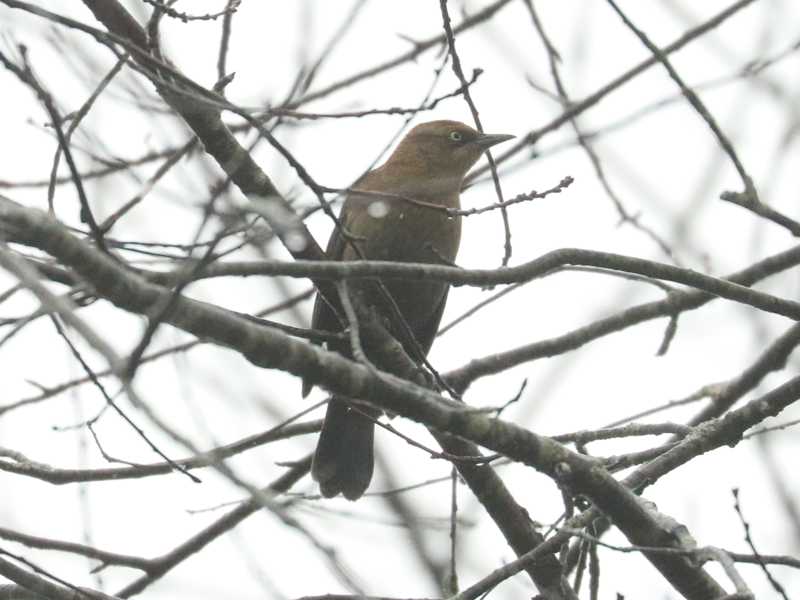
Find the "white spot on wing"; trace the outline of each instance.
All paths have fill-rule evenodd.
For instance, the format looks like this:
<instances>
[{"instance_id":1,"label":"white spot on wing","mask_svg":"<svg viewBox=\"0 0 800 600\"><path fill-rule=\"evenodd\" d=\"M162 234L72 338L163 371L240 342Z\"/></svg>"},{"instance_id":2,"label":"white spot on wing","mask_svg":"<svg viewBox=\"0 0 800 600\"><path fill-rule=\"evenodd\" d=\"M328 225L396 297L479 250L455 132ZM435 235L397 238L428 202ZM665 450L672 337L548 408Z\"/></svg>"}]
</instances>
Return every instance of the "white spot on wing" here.
<instances>
[{"instance_id":1,"label":"white spot on wing","mask_svg":"<svg viewBox=\"0 0 800 600\"><path fill-rule=\"evenodd\" d=\"M369 215L373 218L379 219L383 218L388 214L389 210L388 206L385 201L379 200L371 202L368 206L367 211Z\"/></svg>"}]
</instances>

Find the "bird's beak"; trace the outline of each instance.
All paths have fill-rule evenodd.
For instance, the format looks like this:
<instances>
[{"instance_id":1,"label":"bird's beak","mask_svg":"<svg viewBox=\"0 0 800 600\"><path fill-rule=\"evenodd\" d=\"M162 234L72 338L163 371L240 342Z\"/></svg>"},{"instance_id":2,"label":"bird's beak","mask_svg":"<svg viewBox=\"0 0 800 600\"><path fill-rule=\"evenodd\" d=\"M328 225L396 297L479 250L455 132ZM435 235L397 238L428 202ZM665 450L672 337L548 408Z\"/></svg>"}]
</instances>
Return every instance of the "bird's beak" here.
<instances>
[{"instance_id":1,"label":"bird's beak","mask_svg":"<svg viewBox=\"0 0 800 600\"><path fill-rule=\"evenodd\" d=\"M512 139L516 136L506 134L480 134L473 142L484 150L502 142Z\"/></svg>"}]
</instances>

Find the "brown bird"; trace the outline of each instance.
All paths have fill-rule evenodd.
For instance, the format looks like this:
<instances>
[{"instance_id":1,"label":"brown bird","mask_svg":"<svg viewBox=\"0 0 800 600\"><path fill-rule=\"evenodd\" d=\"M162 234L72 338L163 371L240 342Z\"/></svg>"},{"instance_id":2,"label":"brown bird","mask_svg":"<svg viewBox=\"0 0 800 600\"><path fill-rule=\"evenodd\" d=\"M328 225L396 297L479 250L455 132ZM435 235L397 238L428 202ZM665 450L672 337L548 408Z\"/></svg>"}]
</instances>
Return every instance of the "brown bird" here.
<instances>
[{"instance_id":1,"label":"brown bird","mask_svg":"<svg viewBox=\"0 0 800 600\"><path fill-rule=\"evenodd\" d=\"M483 134L460 122L443 120L419 124L410 131L383 165L367 173L355 183L344 204L340 216L341 224L353 239L347 242L339 229L334 230L327 247L327 256L332 260L385 260L398 262L451 264L455 259L460 242L461 218L448 216L444 211L414 202L456 209L460 207L459 196L464 176L488 148L514 136ZM373 413L361 406L353 409L344 398L333 397L329 403L313 461L312 474L325 498L341 493L350 500L358 499L369 485L373 471ZM449 286L442 282L386 280L384 284L425 355L430 349L444 309ZM325 301L317 297L313 313L312 328L340 332L344 325ZM368 281L354 280L348 283L349 293L369 305L381 307L378 286ZM335 344L330 347L346 355L351 354L347 344ZM416 349L403 345L409 356L420 358ZM390 326L393 336L402 341L404 336Z\"/></svg>"}]
</instances>

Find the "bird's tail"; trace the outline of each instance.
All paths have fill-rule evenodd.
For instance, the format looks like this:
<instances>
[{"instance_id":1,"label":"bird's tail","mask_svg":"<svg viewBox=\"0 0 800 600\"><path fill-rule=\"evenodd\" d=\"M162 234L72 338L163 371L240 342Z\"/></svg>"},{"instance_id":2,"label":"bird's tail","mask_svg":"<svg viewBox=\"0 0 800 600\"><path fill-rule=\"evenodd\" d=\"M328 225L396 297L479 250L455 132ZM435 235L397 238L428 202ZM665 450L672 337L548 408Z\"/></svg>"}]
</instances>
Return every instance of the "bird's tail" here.
<instances>
[{"instance_id":1,"label":"bird's tail","mask_svg":"<svg viewBox=\"0 0 800 600\"><path fill-rule=\"evenodd\" d=\"M362 496L369 484L372 477L374 465L373 452L374 424L368 417L349 407L346 402L333 397L328 404L325 420L317 445L312 464L312 476L319 484L322 495L326 497L336 496L340 491L348 500L355 500Z\"/></svg>"}]
</instances>

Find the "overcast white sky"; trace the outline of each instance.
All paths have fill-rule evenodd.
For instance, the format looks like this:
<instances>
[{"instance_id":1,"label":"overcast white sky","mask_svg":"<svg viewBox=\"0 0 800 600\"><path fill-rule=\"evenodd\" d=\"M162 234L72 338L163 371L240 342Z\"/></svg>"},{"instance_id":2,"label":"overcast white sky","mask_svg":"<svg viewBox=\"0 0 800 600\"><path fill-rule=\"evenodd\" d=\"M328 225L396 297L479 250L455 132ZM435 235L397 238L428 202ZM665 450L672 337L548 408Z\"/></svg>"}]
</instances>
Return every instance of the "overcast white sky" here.
<instances>
[{"instance_id":1,"label":"overcast white sky","mask_svg":"<svg viewBox=\"0 0 800 600\"><path fill-rule=\"evenodd\" d=\"M578 117L583 130L604 132L594 143L610 184L625 207L672 248L668 257L649 235L621 220L568 123L542 139L531 156L524 153L500 167L505 197L552 187L568 175L576 180L564 193L510 208L514 265L558 248L577 247L639 256L722 276L796 244L788 232L718 198L721 191L742 189L742 182L708 127L682 98L662 67L655 65ZM792 322L719 299L682 317L669 353L656 357L667 321L648 322L594 342L575 352L526 364L474 383L464 399L473 406L498 406L512 397L526 378L527 390L503 416L542 435L597 428L735 376ZM765 202L798 219L798 55L800 4L783 0L761 0L669 58L686 83L693 85L733 144ZM243 497L242 492L209 470L200 486L179 475L58 487L0 471L0 526L36 535L82 542L129 554L159 556L220 516L224 509L191 513ZM202 346L141 368L136 388L158 414L204 449L263 430L325 396L319 391L302 401L296 379L276 371L259 370L231 351ZM429 358L443 373L478 358L571 331L624 308L664 296L652 285L575 271L528 283L438 339ZM800 555L800 532L791 529L764 462L764 445L748 441L697 459L647 491L660 510L686 525L699 543L747 552L730 491L736 487L761 553ZM346 592L308 540L261 513L177 568L141 597L260 598ZM471 90L487 132L525 136L562 112L555 98L546 55L522 1L512 1L486 25L456 37L465 72L484 70ZM226 91L229 100L247 107L277 105L287 97L299 65L316 61L353 2L244 0L234 21L228 66L237 75ZM435 595L382 497L368 497L352 505L342 500L304 504L293 513L320 539L332 546L368 593L406 597ZM563 82L574 101L584 98L651 55L603 1L535 2L548 34L560 53ZM114 56L87 37L0 4L0 46L27 45L32 66L65 112L76 110L114 63ZM84 385L45 402L0 415L0 445L56 467L95 468L106 464L85 429L54 431L92 416L104 405L94 389ZM422 40L441 33L439 2L370 0L323 64L310 92L407 51L411 40ZM374 161L403 124L403 116L290 122L274 131L320 184L345 188ZM190 139L185 125L168 115L152 117L157 97L145 78L126 70L84 121L94 138L76 134L75 145L128 159ZM218 172L209 159L194 157L178 166L113 232L118 238L185 243L195 236L201 204ZM39 103L11 74L0 70L0 182L46 181L56 146ZM40 319L0 346L0 405L36 394L29 380L48 387L82 374L47 319ZM398 68L302 107L315 112L416 106L425 95L443 56L433 50ZM619 5L656 44L663 46L730 5L731 1L624 0ZM162 27L163 51L184 74L209 88L216 80L219 21L184 24L166 18ZM514 556L463 485L460 584L467 585ZM192 286L188 295L252 313L310 285L305 280L212 280ZM602 598L677 598L643 557L602 550ZM467 268L496 268L503 256L503 229L498 213L466 218L458 264ZM520 467L499 467L510 489L536 520L549 523L562 512L561 495L549 479ZM314 435L248 452L230 464L253 485L265 485L284 470L274 463L299 458L313 449ZM380 450L403 486L449 474L449 466L386 434L378 434ZM421 516L435 520L425 542L436 557L448 556L449 484L441 483L412 492L409 498ZM144 321L101 302L81 314L123 355L136 346ZM87 188L99 218L106 217L138 191L157 165L138 168L136 174L92 181ZM96 429L108 454L137 463L157 459L117 417L106 413ZM253 155L285 194L310 207L316 200L276 151L261 142ZM796 426L762 439L796 500L800 489L796 466L800 443ZM76 584L100 587L84 559L4 544ZM464 287L451 290L444 325L495 291ZM415 122L444 118L473 122L463 98L453 98L418 116ZM53 0L31 3L100 28L79 1ZM72 187L60 186L55 198L57 216L70 225L80 225ZM46 207L46 187L5 187L0 192L29 206ZM760 290L795 298L798 278L792 271L759 285ZM21 316L37 307L29 295L19 294L0 305L0 317ZM491 184L480 182L461 196L465 208L496 201ZM520 575L493 592L495 598L531 597L535 592ZM590 446L605 455L646 448L655 442L649 439ZM752 398L798 374L795 359L747 396ZM115 568L102 574L104 589L113 594L137 574ZM686 422L702 405L695 404L650 417L648 422ZM741 569L759 599L776 595L755 567ZM219 10L223 2L183 0L178 8L196 14ZM800 593L800 573L775 567L774 573L789 592ZM321 213L308 220L313 234L323 244L332 226ZM450 2L455 23L489 2ZM164 326L152 350L192 338ZM311 302L280 317L289 324L308 326ZM459 85L448 64L432 95L451 92ZM752 78L739 75L747 64L776 57L776 63ZM394 425L428 444L434 444L421 428L395 419ZM188 453L157 433L152 433L175 458ZM390 488L379 464L371 491ZM287 259L287 251L271 243L267 255ZM796 407L780 416L780 423L800 417ZM224 200L240 207L245 201L234 191ZM0 293L15 281L0 271ZM130 100L134 96L153 108L146 114ZM308 478L295 491L316 492ZM130 0L126 4L144 15L143 3ZM714 577L730 586L718 567L711 567ZM624 544L624 537L612 532L607 541ZM78 151L81 168L94 166ZM250 249L235 258L260 258Z\"/></svg>"}]
</instances>

